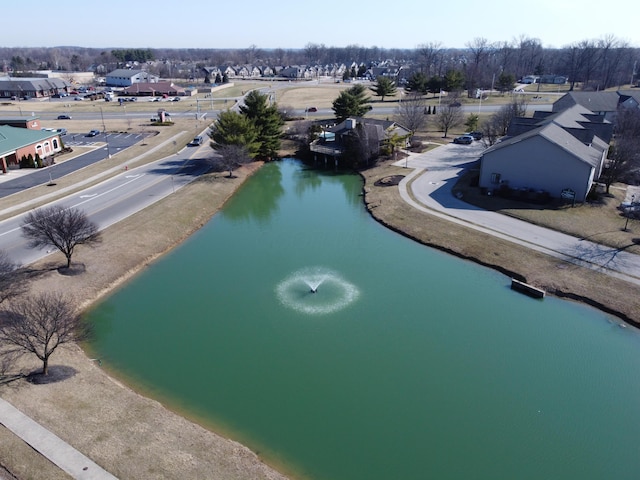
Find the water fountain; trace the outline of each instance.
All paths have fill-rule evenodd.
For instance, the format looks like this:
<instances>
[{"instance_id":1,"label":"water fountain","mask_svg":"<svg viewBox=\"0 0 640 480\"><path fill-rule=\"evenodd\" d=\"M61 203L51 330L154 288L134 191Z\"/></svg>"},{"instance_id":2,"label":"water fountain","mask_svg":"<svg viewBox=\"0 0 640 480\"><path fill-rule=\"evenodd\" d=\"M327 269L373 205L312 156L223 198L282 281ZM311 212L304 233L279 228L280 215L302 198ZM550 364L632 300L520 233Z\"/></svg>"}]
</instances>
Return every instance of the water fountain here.
<instances>
[{"instance_id":1,"label":"water fountain","mask_svg":"<svg viewBox=\"0 0 640 480\"><path fill-rule=\"evenodd\" d=\"M338 311L356 300L360 293L357 287L340 276L337 272L321 267L309 267L294 272L277 285L276 292L278 297L282 304L299 312L309 314L326 314ZM322 285L322 292L318 291Z\"/></svg>"}]
</instances>

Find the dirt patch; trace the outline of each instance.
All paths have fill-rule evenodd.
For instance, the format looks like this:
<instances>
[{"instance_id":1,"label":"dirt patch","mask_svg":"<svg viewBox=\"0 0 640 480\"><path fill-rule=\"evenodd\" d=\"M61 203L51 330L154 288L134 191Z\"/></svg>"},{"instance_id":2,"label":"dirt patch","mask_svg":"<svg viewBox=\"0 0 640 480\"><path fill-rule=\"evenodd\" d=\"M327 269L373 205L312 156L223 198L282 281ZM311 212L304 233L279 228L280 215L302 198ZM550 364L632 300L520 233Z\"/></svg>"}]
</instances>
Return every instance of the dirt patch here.
<instances>
[{"instance_id":1,"label":"dirt patch","mask_svg":"<svg viewBox=\"0 0 640 480\"><path fill-rule=\"evenodd\" d=\"M378 187L382 187L397 186L402 180L406 176L402 175L392 175L390 176L384 177L380 179L375 181L374 185Z\"/></svg>"}]
</instances>

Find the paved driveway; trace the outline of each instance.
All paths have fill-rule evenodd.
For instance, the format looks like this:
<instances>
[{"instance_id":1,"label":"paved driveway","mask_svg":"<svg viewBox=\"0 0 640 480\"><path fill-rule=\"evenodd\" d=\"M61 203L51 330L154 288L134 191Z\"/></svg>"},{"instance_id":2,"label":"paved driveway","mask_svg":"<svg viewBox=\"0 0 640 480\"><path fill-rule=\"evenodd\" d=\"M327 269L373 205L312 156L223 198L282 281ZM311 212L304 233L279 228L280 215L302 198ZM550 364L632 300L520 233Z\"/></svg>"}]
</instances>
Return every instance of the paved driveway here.
<instances>
[{"instance_id":1,"label":"paved driveway","mask_svg":"<svg viewBox=\"0 0 640 480\"><path fill-rule=\"evenodd\" d=\"M475 165L483 149L481 142L475 142L471 145L447 144L425 153L417 155L395 162L399 166L405 166L413 170L400 184L400 192L403 199L413 207L448 220L513 242L575 264L598 270L636 284L640 286L640 256L577 238L493 212L480 209L454 197L451 191L461 173L466 169ZM409 195L408 188L410 188L415 200Z\"/></svg>"}]
</instances>

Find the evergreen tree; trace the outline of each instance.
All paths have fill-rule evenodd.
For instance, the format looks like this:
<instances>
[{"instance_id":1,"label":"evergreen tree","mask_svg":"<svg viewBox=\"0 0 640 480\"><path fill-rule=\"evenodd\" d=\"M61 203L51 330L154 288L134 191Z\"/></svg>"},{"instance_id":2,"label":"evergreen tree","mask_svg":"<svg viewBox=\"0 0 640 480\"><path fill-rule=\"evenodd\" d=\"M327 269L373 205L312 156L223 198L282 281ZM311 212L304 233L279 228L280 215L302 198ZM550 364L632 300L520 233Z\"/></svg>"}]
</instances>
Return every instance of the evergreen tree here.
<instances>
[{"instance_id":1,"label":"evergreen tree","mask_svg":"<svg viewBox=\"0 0 640 480\"><path fill-rule=\"evenodd\" d=\"M380 76L376 79L376 83L371 89L375 94L376 96L380 96L383 102L385 96L393 96L396 94L397 90L395 83L387 77Z\"/></svg>"},{"instance_id":2,"label":"evergreen tree","mask_svg":"<svg viewBox=\"0 0 640 480\"><path fill-rule=\"evenodd\" d=\"M233 111L228 110L221 112L214 124L210 127L209 136L212 140L211 147L215 150L219 150L226 146L233 145L246 148L247 153L251 158L255 157L258 151L259 145L257 141L257 134L254 126L250 119L245 116Z\"/></svg>"},{"instance_id":3,"label":"evergreen tree","mask_svg":"<svg viewBox=\"0 0 640 480\"><path fill-rule=\"evenodd\" d=\"M408 80L407 87L406 85L405 90L414 93L424 94L428 92L428 80L426 76L421 72L414 72Z\"/></svg>"},{"instance_id":4,"label":"evergreen tree","mask_svg":"<svg viewBox=\"0 0 640 480\"><path fill-rule=\"evenodd\" d=\"M220 73L217 73L215 79L215 83L218 84L218 85L223 83L222 76L221 78Z\"/></svg>"},{"instance_id":5,"label":"evergreen tree","mask_svg":"<svg viewBox=\"0 0 640 480\"><path fill-rule=\"evenodd\" d=\"M439 94L443 87L443 80L441 77L435 76L431 76L427 82L427 91L435 95L435 94Z\"/></svg>"},{"instance_id":6,"label":"evergreen tree","mask_svg":"<svg viewBox=\"0 0 640 480\"><path fill-rule=\"evenodd\" d=\"M453 92L462 90L464 83L464 75L460 71L452 69L448 71L444 79L444 89L449 92Z\"/></svg>"},{"instance_id":7,"label":"evergreen tree","mask_svg":"<svg viewBox=\"0 0 640 480\"><path fill-rule=\"evenodd\" d=\"M251 121L255 128L256 132L256 140L260 145L258 149L258 156L265 159L271 159L276 157L281 144L280 139L282 132L282 127L284 123L276 105L269 105L267 96L262 94L258 90L253 90L244 98L244 105L240 106L240 112Z\"/></svg>"},{"instance_id":8,"label":"evergreen tree","mask_svg":"<svg viewBox=\"0 0 640 480\"><path fill-rule=\"evenodd\" d=\"M360 84L357 84L347 90L342 91L336 100L334 100L332 108L337 119L341 121L349 117L360 117L365 115L370 110L366 104L367 100L365 87Z\"/></svg>"}]
</instances>

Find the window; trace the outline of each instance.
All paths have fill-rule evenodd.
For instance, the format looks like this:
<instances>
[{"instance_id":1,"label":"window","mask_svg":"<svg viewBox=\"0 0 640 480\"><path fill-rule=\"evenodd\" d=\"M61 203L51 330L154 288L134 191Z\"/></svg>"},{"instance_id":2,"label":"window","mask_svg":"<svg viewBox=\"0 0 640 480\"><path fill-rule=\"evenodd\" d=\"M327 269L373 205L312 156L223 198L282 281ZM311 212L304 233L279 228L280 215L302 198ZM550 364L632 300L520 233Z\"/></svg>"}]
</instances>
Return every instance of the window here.
<instances>
[{"instance_id":1,"label":"window","mask_svg":"<svg viewBox=\"0 0 640 480\"><path fill-rule=\"evenodd\" d=\"M501 174L497 173L492 173L491 176L491 183L495 184L499 184L501 180Z\"/></svg>"}]
</instances>

